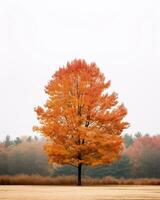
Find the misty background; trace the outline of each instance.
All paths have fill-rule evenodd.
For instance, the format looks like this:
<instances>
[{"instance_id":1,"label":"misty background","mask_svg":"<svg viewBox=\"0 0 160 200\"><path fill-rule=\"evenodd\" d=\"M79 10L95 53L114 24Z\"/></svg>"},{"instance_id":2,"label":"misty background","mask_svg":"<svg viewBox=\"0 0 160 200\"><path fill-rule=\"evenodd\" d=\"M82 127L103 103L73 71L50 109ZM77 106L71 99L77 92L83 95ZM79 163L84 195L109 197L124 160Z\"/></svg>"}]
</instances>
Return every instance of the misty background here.
<instances>
[{"instance_id":1,"label":"misty background","mask_svg":"<svg viewBox=\"0 0 160 200\"><path fill-rule=\"evenodd\" d=\"M45 103L46 97L44 91L44 87L50 79L52 75L59 67L76 58L81 58L89 62L95 61L105 76L107 81L109 78L112 82L111 91L116 91L119 95L119 100L124 103L128 110L128 115L126 119L132 126L124 132L132 134L140 130L143 133L156 134L160 133L159 119L160 113L160 94L159 89L160 81L159 77L160 69L160 2L152 0L137 0L133 1L123 0L119 1L115 0L110 1L106 0L83 0L79 1L73 0L26 0L1 0L0 3L0 104L0 138L4 138L8 134L13 137L32 134L32 126L37 124L36 116L34 112L34 107Z\"/></svg>"}]
</instances>

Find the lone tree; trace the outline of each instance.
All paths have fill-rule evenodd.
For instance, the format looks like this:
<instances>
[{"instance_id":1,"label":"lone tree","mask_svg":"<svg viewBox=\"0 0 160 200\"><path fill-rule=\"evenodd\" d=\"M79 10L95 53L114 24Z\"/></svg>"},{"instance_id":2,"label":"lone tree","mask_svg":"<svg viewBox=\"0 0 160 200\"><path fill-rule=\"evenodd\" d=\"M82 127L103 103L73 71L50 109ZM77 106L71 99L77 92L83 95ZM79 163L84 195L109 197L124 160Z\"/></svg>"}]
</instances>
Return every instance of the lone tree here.
<instances>
[{"instance_id":1,"label":"lone tree","mask_svg":"<svg viewBox=\"0 0 160 200\"><path fill-rule=\"evenodd\" d=\"M105 78L95 63L88 64L83 60L73 60L64 67L60 68L52 77L45 89L46 94L48 95L48 99L43 107L39 107L35 108L40 125L34 127L34 130L40 132L48 138L49 143L45 145L45 150L47 153L49 158L49 162L63 165L68 164L78 168L78 185L81 185L81 173L82 165L88 165L95 166L103 164L108 164L118 159L122 150L122 141L121 134L123 130L128 127L128 123L123 121L123 119L127 113L127 111L123 104L119 104L117 100L117 95L114 91L111 95L107 91L110 85L110 81L105 82Z\"/></svg>"}]
</instances>

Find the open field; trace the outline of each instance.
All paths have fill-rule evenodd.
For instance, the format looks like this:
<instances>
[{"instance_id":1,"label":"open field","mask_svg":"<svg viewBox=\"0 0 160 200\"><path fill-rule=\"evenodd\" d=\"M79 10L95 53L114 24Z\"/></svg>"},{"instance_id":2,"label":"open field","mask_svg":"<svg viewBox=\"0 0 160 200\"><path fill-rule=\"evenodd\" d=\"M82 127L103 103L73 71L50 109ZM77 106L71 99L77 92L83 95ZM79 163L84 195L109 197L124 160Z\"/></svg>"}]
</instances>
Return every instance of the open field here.
<instances>
[{"instance_id":1,"label":"open field","mask_svg":"<svg viewBox=\"0 0 160 200\"><path fill-rule=\"evenodd\" d=\"M76 186L0 186L0 200L159 200L160 198L160 186L92 186L88 187L84 186L80 187Z\"/></svg>"}]
</instances>

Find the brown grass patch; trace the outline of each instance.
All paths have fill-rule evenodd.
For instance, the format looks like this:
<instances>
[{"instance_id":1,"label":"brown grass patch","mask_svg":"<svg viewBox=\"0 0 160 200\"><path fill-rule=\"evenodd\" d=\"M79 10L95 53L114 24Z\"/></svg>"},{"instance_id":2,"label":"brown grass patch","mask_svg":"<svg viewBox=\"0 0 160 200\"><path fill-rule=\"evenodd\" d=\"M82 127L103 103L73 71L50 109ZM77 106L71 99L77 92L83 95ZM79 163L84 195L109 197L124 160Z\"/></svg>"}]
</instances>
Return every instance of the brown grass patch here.
<instances>
[{"instance_id":1,"label":"brown grass patch","mask_svg":"<svg viewBox=\"0 0 160 200\"><path fill-rule=\"evenodd\" d=\"M52 177L36 175L18 175L14 176L0 176L0 185L76 185L77 183L77 177L73 176L66 176ZM82 179L82 184L85 185L160 185L160 179L152 178L131 179L126 179L122 178L118 179L113 177L105 177L101 179L96 179L88 177Z\"/></svg>"}]
</instances>

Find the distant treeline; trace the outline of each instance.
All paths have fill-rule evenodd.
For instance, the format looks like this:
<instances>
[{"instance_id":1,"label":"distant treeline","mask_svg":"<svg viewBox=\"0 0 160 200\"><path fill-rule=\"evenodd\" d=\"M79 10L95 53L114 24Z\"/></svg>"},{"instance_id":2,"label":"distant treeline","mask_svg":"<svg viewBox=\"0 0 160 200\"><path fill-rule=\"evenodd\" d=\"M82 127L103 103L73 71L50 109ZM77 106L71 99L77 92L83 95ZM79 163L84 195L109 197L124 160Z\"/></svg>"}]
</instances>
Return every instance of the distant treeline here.
<instances>
[{"instance_id":1,"label":"distant treeline","mask_svg":"<svg viewBox=\"0 0 160 200\"><path fill-rule=\"evenodd\" d=\"M124 141L124 150L121 159L118 161L109 165L105 165L99 166L94 168L85 166L83 168L83 176L85 177L100 178L108 176L119 178L160 178L160 135L153 136L145 135L138 133L133 136L128 134L123 135ZM40 139L37 137L26 137L11 139L9 135L7 135L4 141L0 141L0 175L15 175L20 174L33 175L38 174L36 175L47 176L76 175L77 171L74 167L68 165L64 166L56 166L48 164L48 160L43 148L45 141L44 139Z\"/></svg>"}]
</instances>

